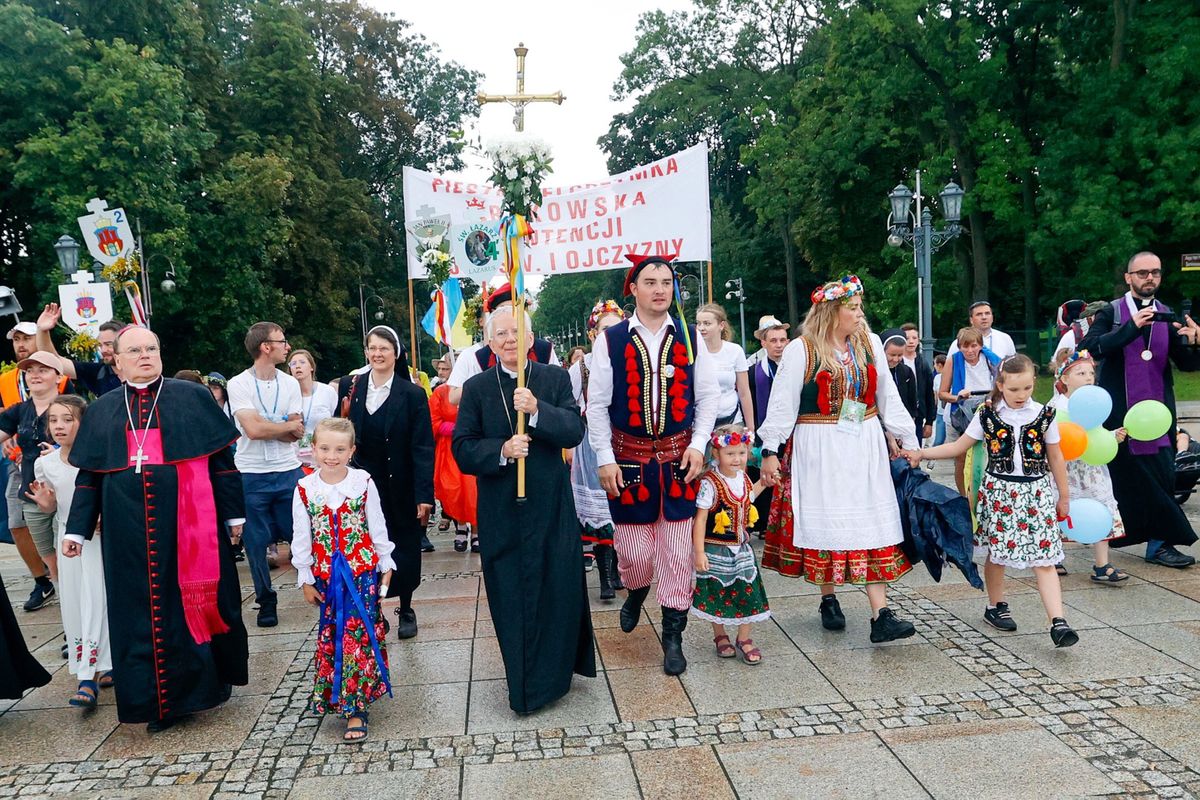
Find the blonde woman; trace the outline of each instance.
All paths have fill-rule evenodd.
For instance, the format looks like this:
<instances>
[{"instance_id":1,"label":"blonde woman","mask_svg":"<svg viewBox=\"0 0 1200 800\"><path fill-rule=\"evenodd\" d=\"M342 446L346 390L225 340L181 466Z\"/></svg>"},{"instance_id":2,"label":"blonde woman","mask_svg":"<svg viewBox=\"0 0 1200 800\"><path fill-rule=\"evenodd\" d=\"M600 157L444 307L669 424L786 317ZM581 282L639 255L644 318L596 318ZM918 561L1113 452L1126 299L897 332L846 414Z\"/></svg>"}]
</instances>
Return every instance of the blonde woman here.
<instances>
[{"instance_id":1,"label":"blonde woman","mask_svg":"<svg viewBox=\"0 0 1200 800\"><path fill-rule=\"evenodd\" d=\"M754 421L753 404L750 392L748 376L749 365L743 348L731 341L732 335L726 312L720 304L710 303L699 308L696 318L697 330L701 336L708 351L712 355L720 391L716 425L733 424L741 411L741 418L753 434Z\"/></svg>"},{"instance_id":2,"label":"blonde woman","mask_svg":"<svg viewBox=\"0 0 1200 800\"><path fill-rule=\"evenodd\" d=\"M848 583L865 586L872 613L870 640L876 644L914 635L913 624L899 618L887 607L886 586L912 569L900 547L903 537L900 514L891 477L886 431L906 448L916 444L915 428L887 368L882 343L866 324L862 303L863 285L855 275L819 286L812 294L813 306L803 324L802 335L786 346L760 433L763 443L762 479L769 485L780 485L772 504L762 566L821 586L820 612L823 628L844 630L846 622L835 595L836 586Z\"/></svg>"}]
</instances>

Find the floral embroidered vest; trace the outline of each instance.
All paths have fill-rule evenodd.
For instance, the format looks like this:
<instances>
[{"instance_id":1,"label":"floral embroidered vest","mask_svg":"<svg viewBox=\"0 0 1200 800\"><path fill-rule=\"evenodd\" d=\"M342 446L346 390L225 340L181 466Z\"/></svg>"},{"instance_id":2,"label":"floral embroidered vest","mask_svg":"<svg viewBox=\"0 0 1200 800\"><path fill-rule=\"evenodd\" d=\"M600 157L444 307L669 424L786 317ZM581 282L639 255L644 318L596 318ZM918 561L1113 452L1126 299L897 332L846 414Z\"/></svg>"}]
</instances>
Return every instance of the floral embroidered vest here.
<instances>
[{"instance_id":1,"label":"floral embroidered vest","mask_svg":"<svg viewBox=\"0 0 1200 800\"><path fill-rule=\"evenodd\" d=\"M367 494L365 489L359 497L345 498L339 508L334 509L310 496L308 491L302 483L298 488L303 503L311 521L312 537L313 575L327 581L330 577L333 554L339 546L355 576L375 569L378 561L368 530L366 511ZM336 530L336 521L340 521L340 531Z\"/></svg>"},{"instance_id":2,"label":"floral embroidered vest","mask_svg":"<svg viewBox=\"0 0 1200 800\"><path fill-rule=\"evenodd\" d=\"M675 334L680 328L679 320L671 318L673 329L666 331L658 358L658 381L651 370L652 354L648 345L639 334L630 330L629 321L625 320L605 331L613 375L613 393L609 411L612 427L628 435L650 439L662 438L690 430L692 426L695 400L694 387L694 364L689 363L685 342ZM688 326L692 343L700 342L694 327ZM654 413L653 398L656 394L658 413Z\"/></svg>"},{"instance_id":3,"label":"floral embroidered vest","mask_svg":"<svg viewBox=\"0 0 1200 800\"><path fill-rule=\"evenodd\" d=\"M757 510L751 500L752 484L748 476L743 473L744 486L741 499L733 496L724 480L717 474L706 475L701 479L712 485L715 491L715 501L709 512L706 520L705 543L716 545L738 545L746 538L745 531L754 525L758 520Z\"/></svg>"},{"instance_id":4,"label":"floral embroidered vest","mask_svg":"<svg viewBox=\"0 0 1200 800\"><path fill-rule=\"evenodd\" d=\"M1017 431L1000 417L988 399L981 407L979 414L984 433L984 443L988 456L988 471L1004 474L1013 474L1016 453L1019 448L1023 472L1027 476L1041 476L1047 474L1048 466L1045 443L1046 432L1055 418L1055 410L1047 404L1035 419Z\"/></svg>"},{"instance_id":5,"label":"floral embroidered vest","mask_svg":"<svg viewBox=\"0 0 1200 800\"><path fill-rule=\"evenodd\" d=\"M798 422L836 422L840 415L842 401L848 397L861 402L867 406L866 416L877 415L876 395L878 386L878 374L873 361L874 355L869 336L862 332L860 341L865 347L867 355L867 364L859 365L860 375L858 391L854 390L854 382L848 379L848 369L835 364L832 372L823 368L815 349L807 338L802 336L801 340L806 352L808 365L802 390Z\"/></svg>"}]
</instances>

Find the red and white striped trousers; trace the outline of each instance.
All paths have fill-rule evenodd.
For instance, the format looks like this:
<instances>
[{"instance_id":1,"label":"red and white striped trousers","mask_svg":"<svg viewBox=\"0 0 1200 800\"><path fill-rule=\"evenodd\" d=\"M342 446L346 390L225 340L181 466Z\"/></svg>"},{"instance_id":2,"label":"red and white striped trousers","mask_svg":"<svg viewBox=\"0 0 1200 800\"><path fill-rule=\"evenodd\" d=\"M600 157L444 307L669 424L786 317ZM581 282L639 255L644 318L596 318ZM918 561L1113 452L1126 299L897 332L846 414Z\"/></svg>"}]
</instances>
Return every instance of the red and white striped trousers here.
<instances>
[{"instance_id":1,"label":"red and white striped trousers","mask_svg":"<svg viewBox=\"0 0 1200 800\"><path fill-rule=\"evenodd\" d=\"M614 545L618 555L621 579L627 588L635 589L649 586L657 571L656 598L660 606L686 611L691 607L694 581L694 566L692 532L693 520L668 521L660 519L652 524L615 524Z\"/></svg>"}]
</instances>

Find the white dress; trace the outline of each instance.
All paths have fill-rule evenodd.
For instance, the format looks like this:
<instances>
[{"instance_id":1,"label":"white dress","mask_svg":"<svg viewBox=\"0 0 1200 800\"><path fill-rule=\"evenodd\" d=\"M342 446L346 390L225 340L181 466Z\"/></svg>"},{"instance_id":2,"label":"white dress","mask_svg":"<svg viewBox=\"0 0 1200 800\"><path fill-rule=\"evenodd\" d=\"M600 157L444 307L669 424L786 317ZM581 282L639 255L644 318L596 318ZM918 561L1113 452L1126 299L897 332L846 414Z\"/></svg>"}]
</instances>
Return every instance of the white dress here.
<instances>
[{"instance_id":1,"label":"white dress","mask_svg":"<svg viewBox=\"0 0 1200 800\"><path fill-rule=\"evenodd\" d=\"M844 432L835 424L796 424L807 366L807 354L802 339L794 339L785 349L772 390L766 418L760 432L764 448L778 451L789 436L793 437L791 472L794 522L793 545L798 548L841 551L875 549L902 543L903 535L884 430L896 437L905 449L916 449L915 424L907 411L886 366L886 357L879 337L872 333L870 338L877 377L876 401L878 415L863 421L859 435Z\"/></svg>"},{"instance_id":2,"label":"white dress","mask_svg":"<svg viewBox=\"0 0 1200 800\"><path fill-rule=\"evenodd\" d=\"M607 538L611 538L613 524L607 494L600 486L598 475L598 460L587 435L575 448L571 469L571 483L577 517L582 525L589 530L584 531L585 538L594 538L595 534L607 530ZM581 363L577 362L568 369L575 400L582 413L586 407L586 399L583 389L583 375ZM590 370L592 362L592 353L584 355L583 367Z\"/></svg>"},{"instance_id":3,"label":"white dress","mask_svg":"<svg viewBox=\"0 0 1200 800\"><path fill-rule=\"evenodd\" d=\"M91 540L85 543L79 557L58 559L60 607L68 649L68 669L80 680L95 680L99 674L113 669L109 637L105 583L100 534L98 530ZM34 467L36 478L52 486L55 492L58 510L55 516L55 550L60 553L69 511L73 497L78 469L62 461L58 451L36 461Z\"/></svg>"}]
</instances>

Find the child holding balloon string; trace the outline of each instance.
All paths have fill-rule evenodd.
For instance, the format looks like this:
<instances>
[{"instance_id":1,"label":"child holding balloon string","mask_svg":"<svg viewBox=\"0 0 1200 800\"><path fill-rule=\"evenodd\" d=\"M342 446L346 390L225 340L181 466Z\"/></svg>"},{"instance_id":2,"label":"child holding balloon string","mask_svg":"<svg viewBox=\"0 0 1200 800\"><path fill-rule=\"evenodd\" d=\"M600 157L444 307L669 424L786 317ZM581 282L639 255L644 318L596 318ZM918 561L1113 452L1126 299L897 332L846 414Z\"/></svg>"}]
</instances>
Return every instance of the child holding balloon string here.
<instances>
[{"instance_id":1,"label":"child holding balloon string","mask_svg":"<svg viewBox=\"0 0 1200 800\"><path fill-rule=\"evenodd\" d=\"M989 601L983 619L998 630L1015 631L1018 627L1004 599L1004 567L1033 570L1042 602L1050 622L1049 634L1056 647L1069 647L1078 642L1078 635L1067 623L1063 615L1062 589L1054 566L1063 559L1062 539L1057 520L1068 516L1070 492L1054 409L1038 404L1032 397L1036 375L1036 367L1027 356L1019 354L1000 362L994 389L957 442L903 453L914 467L922 460L954 459L982 440L988 461L977 501L978 527L975 534L976 554L985 554L984 579Z\"/></svg>"},{"instance_id":2,"label":"child holding balloon string","mask_svg":"<svg viewBox=\"0 0 1200 800\"><path fill-rule=\"evenodd\" d=\"M1091 581L1114 586L1128 580L1129 575L1109 561L1110 541L1124 537L1125 533L1106 463L1116 453L1116 445L1125 440L1127 433L1123 426L1110 434L1106 432L1100 435L1113 437L1112 442L1102 441L1096 443L1099 447L1090 448L1086 422L1098 419L1102 422L1111 410L1111 400L1106 396L1091 409L1078 408L1081 400L1093 401L1087 395L1105 391L1098 388L1075 394L1084 387L1095 386L1096 374L1095 363L1088 351L1084 350L1063 355L1056 371L1055 396L1048 405L1069 412L1075 409L1078 420L1060 421L1061 447L1067 460L1068 485L1073 502L1088 499L1099 502L1111 514L1112 524L1104 537L1092 544L1094 562ZM1093 539L1098 531L1084 533L1080 538ZM1093 450L1100 451L1091 456Z\"/></svg>"}]
</instances>

